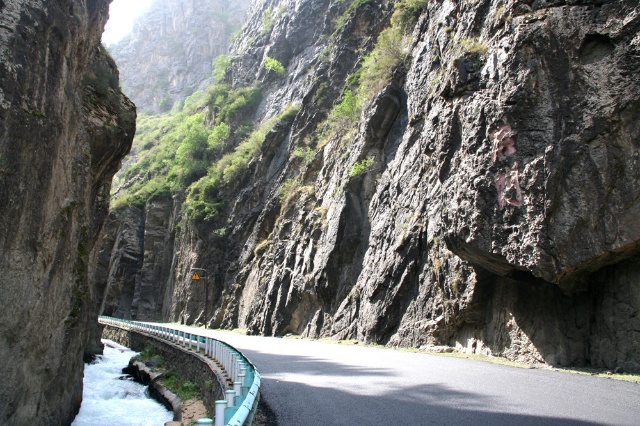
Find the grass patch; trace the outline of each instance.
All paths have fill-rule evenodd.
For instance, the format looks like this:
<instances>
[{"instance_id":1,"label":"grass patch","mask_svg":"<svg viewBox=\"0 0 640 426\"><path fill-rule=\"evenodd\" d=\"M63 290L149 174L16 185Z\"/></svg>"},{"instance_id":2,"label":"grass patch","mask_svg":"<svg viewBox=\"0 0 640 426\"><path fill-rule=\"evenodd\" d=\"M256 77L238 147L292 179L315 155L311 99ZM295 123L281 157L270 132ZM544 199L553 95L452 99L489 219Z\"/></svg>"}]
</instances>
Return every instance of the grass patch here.
<instances>
[{"instance_id":1,"label":"grass patch","mask_svg":"<svg viewBox=\"0 0 640 426\"><path fill-rule=\"evenodd\" d=\"M270 6L262 12L262 27L263 27L261 32L263 35L269 33L272 29L276 21L276 18L273 12L273 8Z\"/></svg>"},{"instance_id":2,"label":"grass patch","mask_svg":"<svg viewBox=\"0 0 640 426\"><path fill-rule=\"evenodd\" d=\"M381 90L392 80L395 70L405 65L409 57L409 49L410 37L406 36L402 27L398 26L391 26L381 32L374 48L372 52L364 58L362 66L362 74L360 78L359 96L363 99L369 99L374 95Z\"/></svg>"},{"instance_id":3,"label":"grass patch","mask_svg":"<svg viewBox=\"0 0 640 426\"><path fill-rule=\"evenodd\" d=\"M569 367L553 367L552 369L555 371L577 374L596 376L604 378L626 381L640 384L640 374L616 373L609 371L600 369Z\"/></svg>"},{"instance_id":4,"label":"grass patch","mask_svg":"<svg viewBox=\"0 0 640 426\"><path fill-rule=\"evenodd\" d=\"M138 357L141 361L145 362L149 361L157 355L155 348L151 347L146 347L138 356Z\"/></svg>"},{"instance_id":5,"label":"grass patch","mask_svg":"<svg viewBox=\"0 0 640 426\"><path fill-rule=\"evenodd\" d=\"M198 386L194 383L183 379L174 373L170 372L162 376L161 381L168 389L179 397L183 402L191 399L201 399L200 392Z\"/></svg>"},{"instance_id":6,"label":"grass patch","mask_svg":"<svg viewBox=\"0 0 640 426\"><path fill-rule=\"evenodd\" d=\"M392 17L392 24L400 27L406 31L415 24L422 11L428 7L429 0L402 0L395 3L394 10Z\"/></svg>"},{"instance_id":7,"label":"grass patch","mask_svg":"<svg viewBox=\"0 0 640 426\"><path fill-rule=\"evenodd\" d=\"M488 52L488 46L476 38L466 38L460 41L460 45L463 52L479 54L481 56L485 56Z\"/></svg>"},{"instance_id":8,"label":"grass patch","mask_svg":"<svg viewBox=\"0 0 640 426\"><path fill-rule=\"evenodd\" d=\"M284 203L286 200L295 194L300 187L300 183L298 179L293 178L287 180L280 186L279 191L279 195L280 201Z\"/></svg>"},{"instance_id":9,"label":"grass patch","mask_svg":"<svg viewBox=\"0 0 640 426\"><path fill-rule=\"evenodd\" d=\"M293 152L293 157L296 158L302 159L304 164L308 164L311 163L314 158L315 158L316 152L315 150L309 147L296 147L294 151Z\"/></svg>"}]
</instances>

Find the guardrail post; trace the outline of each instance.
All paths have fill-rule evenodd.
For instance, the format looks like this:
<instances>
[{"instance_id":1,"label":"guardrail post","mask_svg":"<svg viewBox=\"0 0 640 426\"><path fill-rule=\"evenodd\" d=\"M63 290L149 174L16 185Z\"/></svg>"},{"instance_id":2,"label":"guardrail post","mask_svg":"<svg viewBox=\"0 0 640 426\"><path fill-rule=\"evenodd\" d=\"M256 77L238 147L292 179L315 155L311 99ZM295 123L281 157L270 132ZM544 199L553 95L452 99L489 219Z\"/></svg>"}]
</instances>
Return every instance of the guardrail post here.
<instances>
[{"instance_id":1,"label":"guardrail post","mask_svg":"<svg viewBox=\"0 0 640 426\"><path fill-rule=\"evenodd\" d=\"M232 353L231 358L230 369L231 367L230 376L231 379L234 383L237 379L236 374L236 355Z\"/></svg>"},{"instance_id":2,"label":"guardrail post","mask_svg":"<svg viewBox=\"0 0 640 426\"><path fill-rule=\"evenodd\" d=\"M225 392L227 403L227 407L233 407L235 404L235 398L236 394L234 390L228 390Z\"/></svg>"},{"instance_id":3,"label":"guardrail post","mask_svg":"<svg viewBox=\"0 0 640 426\"><path fill-rule=\"evenodd\" d=\"M243 397L247 395L249 388L249 387L245 385L245 378L246 374L244 371L240 371L242 372L239 375L239 381L241 384L240 392ZM244 368L241 370L245 370Z\"/></svg>"},{"instance_id":4,"label":"guardrail post","mask_svg":"<svg viewBox=\"0 0 640 426\"><path fill-rule=\"evenodd\" d=\"M247 374L247 370L246 366L242 367L241 367L240 371L240 375L244 378L246 378ZM247 385L246 380L243 380L243 386L247 386L248 388L248 383Z\"/></svg>"},{"instance_id":5,"label":"guardrail post","mask_svg":"<svg viewBox=\"0 0 640 426\"><path fill-rule=\"evenodd\" d=\"M242 384L240 381L236 381L233 385L234 389L234 392L236 396L236 399L234 403L235 407L240 405L243 398L242 391Z\"/></svg>"},{"instance_id":6,"label":"guardrail post","mask_svg":"<svg viewBox=\"0 0 640 426\"><path fill-rule=\"evenodd\" d=\"M217 400L215 403L215 417L214 415L215 422L215 426L224 426L224 419L225 409L227 406L227 401L225 400Z\"/></svg>"}]
</instances>

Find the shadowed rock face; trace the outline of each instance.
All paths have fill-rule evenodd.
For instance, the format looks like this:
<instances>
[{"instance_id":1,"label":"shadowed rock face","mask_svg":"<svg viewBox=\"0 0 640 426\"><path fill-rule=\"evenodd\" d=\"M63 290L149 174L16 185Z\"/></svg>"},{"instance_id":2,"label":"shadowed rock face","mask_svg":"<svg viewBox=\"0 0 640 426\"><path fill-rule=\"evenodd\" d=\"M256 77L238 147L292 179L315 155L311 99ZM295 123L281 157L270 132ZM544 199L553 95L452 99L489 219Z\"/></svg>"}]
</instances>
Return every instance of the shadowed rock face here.
<instances>
[{"instance_id":1,"label":"shadowed rock face","mask_svg":"<svg viewBox=\"0 0 640 426\"><path fill-rule=\"evenodd\" d=\"M129 150L135 129L135 107L118 90L116 64L98 47L108 12L108 0L86 2L14 1L0 3L0 304L0 375L4 383L0 388L0 424L69 424L79 408L82 394L83 359L102 349L89 342L89 336L96 333L96 294L88 279L89 256L107 213L111 178L119 166L119 161Z\"/></svg>"},{"instance_id":2,"label":"shadowed rock face","mask_svg":"<svg viewBox=\"0 0 640 426\"><path fill-rule=\"evenodd\" d=\"M239 53L230 75L235 86L261 83L264 97L257 116L273 116L290 102L302 105L296 117L271 130L263 144L261 158L233 188L225 188L226 210L215 223L186 222L176 237L171 271L167 274L163 309L166 319L246 329L251 333L280 335L291 332L313 337L353 338L390 345L413 346L447 344L469 352L489 353L523 361L640 370L639 220L640 62L640 12L634 1L527 1L429 2L412 29L411 59L365 106L358 124L324 143L306 165L293 155L294 148L321 139L322 123L331 105L338 102L347 77L355 71L382 29L389 25L392 2L378 1L363 4L341 21L349 2L295 0L282 10L275 0L253 4L249 24L235 46ZM211 275L209 316L204 319L204 291L188 280L189 267L208 267ZM261 65L267 55L287 67L286 78L273 77ZM277 188L292 177L301 183L293 195L281 200ZM350 173L356 163L373 157L373 163L363 174ZM266 8L279 11L267 32L263 27Z\"/></svg>"}]
</instances>

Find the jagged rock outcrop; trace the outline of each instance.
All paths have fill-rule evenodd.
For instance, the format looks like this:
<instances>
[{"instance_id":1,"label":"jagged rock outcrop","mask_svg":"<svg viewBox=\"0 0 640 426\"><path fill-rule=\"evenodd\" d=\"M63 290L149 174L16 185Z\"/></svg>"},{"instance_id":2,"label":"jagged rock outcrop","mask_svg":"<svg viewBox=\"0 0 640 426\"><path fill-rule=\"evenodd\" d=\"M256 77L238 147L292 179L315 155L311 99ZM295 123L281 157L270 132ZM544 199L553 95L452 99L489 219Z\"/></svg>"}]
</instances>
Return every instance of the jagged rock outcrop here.
<instances>
[{"instance_id":1,"label":"jagged rock outcrop","mask_svg":"<svg viewBox=\"0 0 640 426\"><path fill-rule=\"evenodd\" d=\"M154 0L147 11L137 19L131 34L121 41L108 48L118 64L121 74L123 90L135 103L140 113L156 113L170 110L175 102L182 101L194 92L202 89L212 81L212 62L217 56L228 52L229 38L245 22L245 12L250 0L211 0L206 2L193 0Z\"/></svg>"},{"instance_id":2,"label":"jagged rock outcrop","mask_svg":"<svg viewBox=\"0 0 640 426\"><path fill-rule=\"evenodd\" d=\"M108 0L90 2L0 1L0 304L0 373L3 383L0 389L0 424L69 424L79 408L82 395L83 359L99 350L89 338L97 333L97 296L88 279L89 256L107 213L111 180L123 156L129 151L135 128L135 107L117 89L118 74L114 63L100 47L100 39L108 13Z\"/></svg>"},{"instance_id":3,"label":"jagged rock outcrop","mask_svg":"<svg viewBox=\"0 0 640 426\"><path fill-rule=\"evenodd\" d=\"M419 12L411 33L410 58L364 105L359 121L331 134L324 123L330 109L353 84L353 76L383 29L390 25L393 1L349 2L325 0L272 1L254 2L249 23L234 47L236 54L229 76L235 86L260 85L264 94L256 118L274 116L290 103L301 106L296 116L279 124L265 137L259 158L242 178L220 192L227 201L224 212L214 221L202 223L186 220L176 236L172 269L166 279L171 296L166 319L228 327L242 327L253 333L280 335L291 332L313 337L327 336L402 346L450 345L466 351L498 355L523 361L640 370L639 180L640 12L637 3L622 1L429 1ZM190 267L208 267L211 281L208 295L188 279ZM277 59L287 70L279 77L263 66L267 57ZM314 149L313 157L303 161L294 151L301 146ZM280 188L292 183L284 197Z\"/></svg>"}]
</instances>

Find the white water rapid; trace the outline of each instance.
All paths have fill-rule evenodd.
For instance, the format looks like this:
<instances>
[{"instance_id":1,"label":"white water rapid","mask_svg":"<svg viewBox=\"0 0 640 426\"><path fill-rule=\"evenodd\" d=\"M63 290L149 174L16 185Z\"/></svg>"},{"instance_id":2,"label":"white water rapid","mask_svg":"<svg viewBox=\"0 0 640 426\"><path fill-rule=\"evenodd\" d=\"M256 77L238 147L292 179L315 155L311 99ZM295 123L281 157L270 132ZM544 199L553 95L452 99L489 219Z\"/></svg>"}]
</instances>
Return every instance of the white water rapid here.
<instances>
[{"instance_id":1,"label":"white water rapid","mask_svg":"<svg viewBox=\"0 0 640 426\"><path fill-rule=\"evenodd\" d=\"M118 349L105 345L104 355L98 357L94 364L85 365L83 399L80 411L71 426L160 426L173 419L173 413L154 400L148 397L146 391L147 387L126 378L121 369L127 366L129 361L136 353L128 349Z\"/></svg>"}]
</instances>

